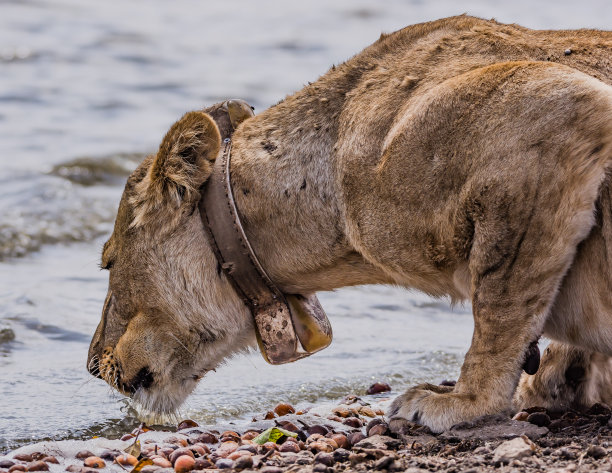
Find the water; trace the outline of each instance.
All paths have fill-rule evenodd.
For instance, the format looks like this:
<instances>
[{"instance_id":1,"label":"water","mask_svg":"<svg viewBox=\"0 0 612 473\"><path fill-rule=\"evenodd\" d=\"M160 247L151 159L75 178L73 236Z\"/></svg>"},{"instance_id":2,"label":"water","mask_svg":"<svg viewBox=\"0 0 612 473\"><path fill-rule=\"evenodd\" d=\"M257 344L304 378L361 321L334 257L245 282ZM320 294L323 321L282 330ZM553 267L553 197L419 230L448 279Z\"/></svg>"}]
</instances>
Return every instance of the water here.
<instances>
[{"instance_id":1,"label":"water","mask_svg":"<svg viewBox=\"0 0 612 473\"><path fill-rule=\"evenodd\" d=\"M153 151L171 123L186 111L230 97L243 98L262 110L352 55L379 36L409 24L464 12L536 28L611 27L612 3L607 0L538 2L523 0L509 2L399 1L376 2L356 0L293 2L257 1L211 2L150 0L90 2L79 0L0 0L0 453L29 441L116 434L137 421L129 402L87 374L84 366L88 343L98 321L105 292L107 274L98 270L99 249L111 226L125 177L146 152ZM204 380L179 414L205 423L264 412L281 400L300 405L362 391L373 381L385 380L398 391L417 382L456 377L473 329L469 307L454 308L417 293L386 287L363 287L322 294L320 298L331 319L335 335L333 346L310 358L288 366L268 367L257 353L235 359Z\"/></svg>"}]
</instances>

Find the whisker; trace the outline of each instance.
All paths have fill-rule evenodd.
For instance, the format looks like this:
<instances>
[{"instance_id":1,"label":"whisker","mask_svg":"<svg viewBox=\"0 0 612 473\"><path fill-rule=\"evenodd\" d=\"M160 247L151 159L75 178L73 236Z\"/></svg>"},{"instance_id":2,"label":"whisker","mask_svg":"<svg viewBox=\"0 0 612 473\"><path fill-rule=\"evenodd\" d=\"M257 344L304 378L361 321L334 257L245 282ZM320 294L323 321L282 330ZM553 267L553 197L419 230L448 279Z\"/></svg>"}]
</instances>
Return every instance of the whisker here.
<instances>
[{"instance_id":1,"label":"whisker","mask_svg":"<svg viewBox=\"0 0 612 473\"><path fill-rule=\"evenodd\" d=\"M175 336L172 332L169 332L169 335L173 337L191 356L194 356L194 354L181 342L179 338Z\"/></svg>"}]
</instances>

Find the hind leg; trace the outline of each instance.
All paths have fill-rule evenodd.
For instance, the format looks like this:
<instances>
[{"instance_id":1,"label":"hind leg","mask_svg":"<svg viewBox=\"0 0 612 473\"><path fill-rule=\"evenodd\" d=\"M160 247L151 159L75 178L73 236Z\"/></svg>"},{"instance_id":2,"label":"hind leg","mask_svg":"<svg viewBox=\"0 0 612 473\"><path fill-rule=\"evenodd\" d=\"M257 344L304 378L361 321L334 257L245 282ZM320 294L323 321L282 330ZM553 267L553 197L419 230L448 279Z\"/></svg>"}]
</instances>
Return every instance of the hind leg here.
<instances>
[{"instance_id":1,"label":"hind leg","mask_svg":"<svg viewBox=\"0 0 612 473\"><path fill-rule=\"evenodd\" d=\"M553 341L546 349L543 354L538 372L534 375L523 374L514 397L514 404L517 409L539 406L555 411L587 408L596 403L612 405L612 358L605 355Z\"/></svg>"}]
</instances>

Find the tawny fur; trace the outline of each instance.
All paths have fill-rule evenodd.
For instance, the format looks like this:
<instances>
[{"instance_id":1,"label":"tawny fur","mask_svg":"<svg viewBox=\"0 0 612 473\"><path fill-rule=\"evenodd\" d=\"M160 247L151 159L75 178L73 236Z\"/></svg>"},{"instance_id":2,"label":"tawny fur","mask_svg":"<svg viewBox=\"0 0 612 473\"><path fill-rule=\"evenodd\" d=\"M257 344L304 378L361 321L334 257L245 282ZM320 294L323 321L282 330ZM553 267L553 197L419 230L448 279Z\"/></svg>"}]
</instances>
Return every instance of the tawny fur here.
<instances>
[{"instance_id":1,"label":"tawny fur","mask_svg":"<svg viewBox=\"0 0 612 473\"><path fill-rule=\"evenodd\" d=\"M463 16L408 27L381 39L345 63L333 68L320 79L261 114L245 121L234 133L231 175L236 201L248 238L270 276L284 291L306 293L358 284L393 283L458 300L471 299L476 329L456 387L417 386L395 400L389 414L396 429L406 421L418 420L437 432L478 415L499 412L510 407L528 345L543 333L584 350L602 352L596 360L599 379L609 379L607 355L612 355L612 253L610 173L612 155L612 33L600 31L539 31ZM90 360L111 348L119 386L156 410L171 410L183 401L200 377L230 354L253 345L255 339L250 316L220 270L204 235L197 210L198 188L205 183L220 135L209 115L202 113L184 117L166 136L156 157L148 158L128 180L113 233L103 252L103 266L111 266L109 297L90 351ZM525 400L551 385L543 377L521 384ZM181 146L181 138L195 130L208 130L201 139L205 146ZM144 366L152 372L153 385L145 389L133 381ZM559 349L558 366L566 366L568 357Z\"/></svg>"}]
</instances>

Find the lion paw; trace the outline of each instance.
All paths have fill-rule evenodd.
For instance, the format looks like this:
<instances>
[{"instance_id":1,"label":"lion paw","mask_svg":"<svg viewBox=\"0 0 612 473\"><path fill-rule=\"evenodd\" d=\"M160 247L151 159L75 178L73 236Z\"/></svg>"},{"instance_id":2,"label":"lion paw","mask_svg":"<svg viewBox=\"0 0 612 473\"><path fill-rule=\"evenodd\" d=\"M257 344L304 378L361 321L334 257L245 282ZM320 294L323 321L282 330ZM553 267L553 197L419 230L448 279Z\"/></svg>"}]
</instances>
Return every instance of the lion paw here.
<instances>
[{"instance_id":1,"label":"lion paw","mask_svg":"<svg viewBox=\"0 0 612 473\"><path fill-rule=\"evenodd\" d=\"M410 389L395 399L389 409L388 413L390 429L396 433L404 433L415 423L421 424L430 428L433 432L438 433L446 430L457 423L475 417L470 411L472 405L460 395L453 393L453 386L438 386L430 384L421 384Z\"/></svg>"}]
</instances>

